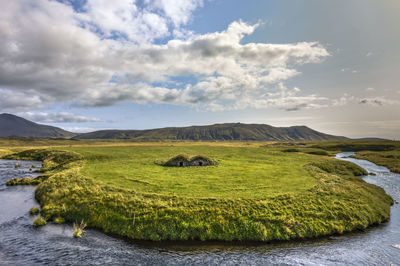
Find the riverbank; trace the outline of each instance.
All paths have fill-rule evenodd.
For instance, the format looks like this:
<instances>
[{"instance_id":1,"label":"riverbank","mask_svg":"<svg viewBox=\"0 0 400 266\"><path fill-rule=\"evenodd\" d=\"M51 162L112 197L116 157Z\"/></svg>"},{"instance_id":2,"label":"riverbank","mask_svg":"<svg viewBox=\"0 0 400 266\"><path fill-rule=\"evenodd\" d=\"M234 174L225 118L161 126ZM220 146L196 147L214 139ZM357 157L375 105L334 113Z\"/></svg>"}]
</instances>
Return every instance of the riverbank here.
<instances>
[{"instance_id":1,"label":"riverbank","mask_svg":"<svg viewBox=\"0 0 400 266\"><path fill-rule=\"evenodd\" d=\"M378 165L381 165L387 167L391 171L395 173L400 173L400 150L394 150L392 151L384 151L380 152L368 151L362 151L355 154L354 157L355 158L366 160L370 161Z\"/></svg>"},{"instance_id":2,"label":"riverbank","mask_svg":"<svg viewBox=\"0 0 400 266\"><path fill-rule=\"evenodd\" d=\"M211 240L234 241L267 241L311 238L365 229L370 225L384 222L389 219L392 200L381 188L368 184L355 175L365 174L364 170L352 164L328 158L312 157L314 162L306 165L305 169L316 181L315 185L300 192L293 192L254 198L249 197L241 198L192 197L153 193L106 184L82 174L82 168L86 164L100 158L92 151L87 151L92 157L71 151L33 150L12 155L7 158L32 159L44 160L43 169L47 178L37 187L36 196L42 207L42 214L48 221L61 216L67 221L72 222L84 220L91 227L101 229L106 232L134 239L149 240Z\"/></svg>"}]
</instances>

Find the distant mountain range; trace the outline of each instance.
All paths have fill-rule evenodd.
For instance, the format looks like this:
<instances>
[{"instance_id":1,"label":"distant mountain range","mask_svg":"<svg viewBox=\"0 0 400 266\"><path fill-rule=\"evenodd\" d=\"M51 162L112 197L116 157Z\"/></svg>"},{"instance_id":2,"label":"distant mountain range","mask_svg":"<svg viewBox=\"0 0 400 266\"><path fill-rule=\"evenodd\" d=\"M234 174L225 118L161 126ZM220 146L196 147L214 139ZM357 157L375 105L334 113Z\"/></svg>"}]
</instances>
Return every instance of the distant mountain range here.
<instances>
[{"instance_id":1,"label":"distant mountain range","mask_svg":"<svg viewBox=\"0 0 400 266\"><path fill-rule=\"evenodd\" d=\"M329 135L316 131L305 126L279 127L274 127L269 125L261 124L228 123L203 126L177 127L173 127L145 130L104 130L81 134L72 133L56 127L41 125L11 114L0 114L0 137L15 135L30 137L59 138L86 139L128 139L134 141L170 141L174 140L181 141L218 141L231 140L254 141L309 141L332 140L343 140L347 137Z\"/></svg>"},{"instance_id":2,"label":"distant mountain range","mask_svg":"<svg viewBox=\"0 0 400 266\"><path fill-rule=\"evenodd\" d=\"M140 141L184 140L195 141L237 140L250 141L307 141L330 140L342 140L347 138L344 137L328 135L311 129L305 126L281 127L274 127L269 125L261 124L224 123L226 124L218 124L203 126L177 127L173 127L145 130L105 130L82 134L75 136L74 139L130 139Z\"/></svg>"},{"instance_id":3,"label":"distant mountain range","mask_svg":"<svg viewBox=\"0 0 400 266\"><path fill-rule=\"evenodd\" d=\"M32 137L47 138L70 138L78 134L76 134L56 127L38 124L20 117L10 114L2 113L4 114L0 114L0 137L13 136L11 135L20 136Z\"/></svg>"}]
</instances>

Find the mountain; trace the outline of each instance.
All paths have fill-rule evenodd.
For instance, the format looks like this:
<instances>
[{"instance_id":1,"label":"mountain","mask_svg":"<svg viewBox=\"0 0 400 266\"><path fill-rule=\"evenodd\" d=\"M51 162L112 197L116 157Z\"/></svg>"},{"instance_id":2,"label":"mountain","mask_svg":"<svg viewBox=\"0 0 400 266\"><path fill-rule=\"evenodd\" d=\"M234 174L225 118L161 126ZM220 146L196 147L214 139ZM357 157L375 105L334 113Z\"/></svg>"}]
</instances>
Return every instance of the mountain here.
<instances>
[{"instance_id":1,"label":"mountain","mask_svg":"<svg viewBox=\"0 0 400 266\"><path fill-rule=\"evenodd\" d=\"M103 130L77 135L72 139L128 139L136 141L152 141L175 140L204 141L231 140L256 141L308 141L331 140L343 140L348 138L339 136L335 136L322 133L309 128L305 126L279 127L274 127L269 125L263 124L224 123L226 124L218 124L203 126L177 127L173 127L145 130Z\"/></svg>"},{"instance_id":2,"label":"mountain","mask_svg":"<svg viewBox=\"0 0 400 266\"><path fill-rule=\"evenodd\" d=\"M0 137L13 136L19 136L49 138L95 139L128 139L134 141L169 141L167 140L208 141L237 140L248 141L308 141L331 140L343 140L348 138L339 136L335 136L322 133L309 128L305 126L279 127L275 127L264 124L254 124L232 123L218 124L203 126L177 127L173 127L145 130L104 130L81 134L77 134L55 127L38 124L17 116L9 114L0 114Z\"/></svg>"},{"instance_id":3,"label":"mountain","mask_svg":"<svg viewBox=\"0 0 400 266\"><path fill-rule=\"evenodd\" d=\"M4 114L0 114L0 137L13 136L13 135L20 136L32 137L51 138L70 138L76 135L75 133L69 132L59 128L45 125L38 124L20 117L10 114L2 113Z\"/></svg>"},{"instance_id":4,"label":"mountain","mask_svg":"<svg viewBox=\"0 0 400 266\"><path fill-rule=\"evenodd\" d=\"M354 139L352 140L363 141L390 141L390 139L379 138L375 137L366 137L364 138L360 138Z\"/></svg>"}]
</instances>

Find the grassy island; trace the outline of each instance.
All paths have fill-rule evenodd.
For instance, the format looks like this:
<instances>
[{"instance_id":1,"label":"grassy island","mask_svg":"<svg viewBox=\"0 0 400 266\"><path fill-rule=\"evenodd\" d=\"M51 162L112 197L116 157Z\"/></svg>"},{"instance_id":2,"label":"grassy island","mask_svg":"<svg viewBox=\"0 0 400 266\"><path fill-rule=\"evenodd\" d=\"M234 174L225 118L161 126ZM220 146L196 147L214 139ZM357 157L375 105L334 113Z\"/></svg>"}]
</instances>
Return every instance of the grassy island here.
<instances>
[{"instance_id":1,"label":"grassy island","mask_svg":"<svg viewBox=\"0 0 400 266\"><path fill-rule=\"evenodd\" d=\"M43 160L43 173L36 191L36 197L41 205L41 215L48 220L61 218L68 222L85 222L87 226L134 239L149 240L183 240L266 241L310 238L362 229L388 220L393 200L381 188L365 182L359 176L367 173L355 164L330 158L331 149L301 145L274 145L254 143L109 143L105 144L61 146L22 150L5 156L9 159ZM219 163L205 167L165 167L154 162L158 160L167 160L177 154L205 154Z\"/></svg>"}]
</instances>

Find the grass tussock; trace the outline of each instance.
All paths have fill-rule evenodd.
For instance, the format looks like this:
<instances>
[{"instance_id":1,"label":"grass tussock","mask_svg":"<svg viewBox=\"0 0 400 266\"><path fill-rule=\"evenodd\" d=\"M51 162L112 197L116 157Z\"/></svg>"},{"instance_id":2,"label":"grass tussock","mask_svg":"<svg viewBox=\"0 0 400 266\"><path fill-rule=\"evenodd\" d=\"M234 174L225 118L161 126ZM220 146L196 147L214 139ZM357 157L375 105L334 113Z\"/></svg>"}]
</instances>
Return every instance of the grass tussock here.
<instances>
[{"instance_id":1,"label":"grass tussock","mask_svg":"<svg viewBox=\"0 0 400 266\"><path fill-rule=\"evenodd\" d=\"M40 177L32 178L15 178L7 181L6 184L8 186L26 185L37 185L41 183L41 182L47 178L46 176L38 176Z\"/></svg>"},{"instance_id":2,"label":"grass tussock","mask_svg":"<svg viewBox=\"0 0 400 266\"><path fill-rule=\"evenodd\" d=\"M30 214L33 215L35 215L39 213L40 211L38 207L32 207L30 210Z\"/></svg>"},{"instance_id":3,"label":"grass tussock","mask_svg":"<svg viewBox=\"0 0 400 266\"><path fill-rule=\"evenodd\" d=\"M39 217L35 219L33 223L34 227L40 227L46 225L47 223L46 219L43 218L43 217Z\"/></svg>"},{"instance_id":4,"label":"grass tussock","mask_svg":"<svg viewBox=\"0 0 400 266\"><path fill-rule=\"evenodd\" d=\"M84 229L85 229L87 225L84 221L83 219L80 223L76 222L73 223L74 233L73 231L73 236L76 238L81 238L84 232L85 232Z\"/></svg>"},{"instance_id":5,"label":"grass tussock","mask_svg":"<svg viewBox=\"0 0 400 266\"><path fill-rule=\"evenodd\" d=\"M65 219L59 216L55 217L54 216L53 222L56 224L61 224L65 223Z\"/></svg>"}]
</instances>

